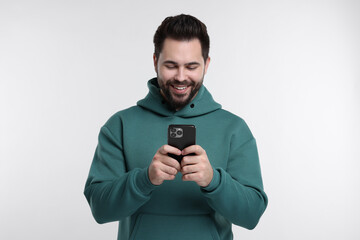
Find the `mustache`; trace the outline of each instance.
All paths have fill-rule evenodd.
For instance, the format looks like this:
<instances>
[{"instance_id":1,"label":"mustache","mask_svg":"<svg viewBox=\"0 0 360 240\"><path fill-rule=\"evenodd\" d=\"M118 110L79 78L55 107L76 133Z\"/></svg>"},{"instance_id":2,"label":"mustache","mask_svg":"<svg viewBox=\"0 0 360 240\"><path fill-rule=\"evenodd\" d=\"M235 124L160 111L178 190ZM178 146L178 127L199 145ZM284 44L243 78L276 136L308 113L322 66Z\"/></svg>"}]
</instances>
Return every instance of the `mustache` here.
<instances>
[{"instance_id":1,"label":"mustache","mask_svg":"<svg viewBox=\"0 0 360 240\"><path fill-rule=\"evenodd\" d=\"M186 81L172 80L170 82L169 80L166 84L166 86L170 87L168 86L173 85L183 85L190 86L194 86L195 84L194 82L185 80Z\"/></svg>"}]
</instances>

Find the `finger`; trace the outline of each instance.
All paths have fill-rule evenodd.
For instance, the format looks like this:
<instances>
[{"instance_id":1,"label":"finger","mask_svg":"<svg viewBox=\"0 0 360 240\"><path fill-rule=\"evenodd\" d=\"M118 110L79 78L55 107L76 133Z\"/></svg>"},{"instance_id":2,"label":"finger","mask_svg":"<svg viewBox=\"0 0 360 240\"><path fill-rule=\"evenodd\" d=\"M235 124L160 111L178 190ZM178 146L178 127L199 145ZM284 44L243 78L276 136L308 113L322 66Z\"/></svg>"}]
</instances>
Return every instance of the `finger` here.
<instances>
[{"instance_id":1,"label":"finger","mask_svg":"<svg viewBox=\"0 0 360 240\"><path fill-rule=\"evenodd\" d=\"M171 153L177 155L181 155L181 151L178 149L172 146L168 145L164 145L159 149L159 153L164 155L168 155L166 154Z\"/></svg>"},{"instance_id":2,"label":"finger","mask_svg":"<svg viewBox=\"0 0 360 240\"><path fill-rule=\"evenodd\" d=\"M175 179L175 175L164 173L166 172L162 172L160 177L161 177L162 180L174 180Z\"/></svg>"},{"instance_id":3,"label":"finger","mask_svg":"<svg viewBox=\"0 0 360 240\"><path fill-rule=\"evenodd\" d=\"M195 155L196 156L184 156L181 162L181 167L183 168L185 166L189 165L193 165L199 163L199 157Z\"/></svg>"},{"instance_id":4,"label":"finger","mask_svg":"<svg viewBox=\"0 0 360 240\"><path fill-rule=\"evenodd\" d=\"M169 156L165 156L165 158L164 156L161 162L166 165L170 167L174 168L179 172L181 170L181 166L179 162L173 158Z\"/></svg>"},{"instance_id":5,"label":"finger","mask_svg":"<svg viewBox=\"0 0 360 240\"><path fill-rule=\"evenodd\" d=\"M163 164L160 168L161 171L169 175L175 175L179 172L178 171L176 168L168 166L168 165Z\"/></svg>"},{"instance_id":6,"label":"finger","mask_svg":"<svg viewBox=\"0 0 360 240\"><path fill-rule=\"evenodd\" d=\"M166 177L167 178L163 180L174 180L175 179L175 175L169 175Z\"/></svg>"},{"instance_id":7,"label":"finger","mask_svg":"<svg viewBox=\"0 0 360 240\"><path fill-rule=\"evenodd\" d=\"M199 179L199 174L197 173L188 173L190 174L186 174L182 176L182 180L185 181L192 181L197 182Z\"/></svg>"},{"instance_id":8,"label":"finger","mask_svg":"<svg viewBox=\"0 0 360 240\"><path fill-rule=\"evenodd\" d=\"M196 155L199 155L203 153L204 152L206 151L199 145L192 145L182 150L182 155L185 155L183 156L193 153Z\"/></svg>"},{"instance_id":9,"label":"finger","mask_svg":"<svg viewBox=\"0 0 360 240\"><path fill-rule=\"evenodd\" d=\"M181 172L183 175L188 174L194 173L198 171L199 170L197 165L187 165L181 168Z\"/></svg>"},{"instance_id":10,"label":"finger","mask_svg":"<svg viewBox=\"0 0 360 240\"><path fill-rule=\"evenodd\" d=\"M161 170L160 166L156 167L157 164L153 164L153 165L154 166L150 165L149 170L149 178L151 182L155 185L160 185L162 184L164 180L171 180L175 179L175 175L169 174Z\"/></svg>"}]
</instances>

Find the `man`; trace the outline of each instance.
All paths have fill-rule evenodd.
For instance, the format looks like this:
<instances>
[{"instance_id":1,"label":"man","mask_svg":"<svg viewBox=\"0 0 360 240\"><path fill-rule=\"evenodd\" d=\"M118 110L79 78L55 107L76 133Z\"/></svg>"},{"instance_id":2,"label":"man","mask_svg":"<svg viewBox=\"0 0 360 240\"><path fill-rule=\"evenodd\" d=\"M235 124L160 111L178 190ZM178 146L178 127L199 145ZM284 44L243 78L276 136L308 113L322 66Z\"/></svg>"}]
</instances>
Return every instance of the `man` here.
<instances>
[{"instance_id":1,"label":"man","mask_svg":"<svg viewBox=\"0 0 360 240\"><path fill-rule=\"evenodd\" d=\"M245 122L240 118L224 110L214 100L202 83L210 62L209 53L209 39L205 25L193 16L183 15L166 18L158 28L154 37L155 52L153 58L157 77L148 81L149 93L145 98L139 101L137 105L114 114L101 129L98 144L86 184L84 193L90 205L95 220L99 223L119 221L118 239L233 239L231 223L250 229L256 226L267 205L267 197L263 190L260 168L255 140ZM193 145L181 150L167 144L167 129L169 124L192 124L196 126L196 141L198 145ZM180 162L167 154L184 155Z\"/></svg>"}]
</instances>

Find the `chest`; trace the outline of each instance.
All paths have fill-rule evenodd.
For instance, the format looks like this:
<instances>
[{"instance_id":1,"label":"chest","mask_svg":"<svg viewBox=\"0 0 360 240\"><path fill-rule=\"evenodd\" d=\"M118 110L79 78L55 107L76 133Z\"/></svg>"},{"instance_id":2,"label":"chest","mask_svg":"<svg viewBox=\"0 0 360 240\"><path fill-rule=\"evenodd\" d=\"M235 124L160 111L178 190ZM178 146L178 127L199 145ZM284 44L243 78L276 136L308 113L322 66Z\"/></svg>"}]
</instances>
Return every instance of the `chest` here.
<instances>
[{"instance_id":1,"label":"chest","mask_svg":"<svg viewBox=\"0 0 360 240\"><path fill-rule=\"evenodd\" d=\"M213 167L221 167L226 169L231 137L231 135L228 130L226 124L220 121L205 117L191 118L167 117L157 117L146 115L131 119L124 119L122 136L125 159L128 170L136 168L146 168L151 162L153 157L158 149L163 145L167 144L167 136L168 126L171 124L193 124L196 128L196 144L201 146L206 152L209 160Z\"/></svg>"}]
</instances>

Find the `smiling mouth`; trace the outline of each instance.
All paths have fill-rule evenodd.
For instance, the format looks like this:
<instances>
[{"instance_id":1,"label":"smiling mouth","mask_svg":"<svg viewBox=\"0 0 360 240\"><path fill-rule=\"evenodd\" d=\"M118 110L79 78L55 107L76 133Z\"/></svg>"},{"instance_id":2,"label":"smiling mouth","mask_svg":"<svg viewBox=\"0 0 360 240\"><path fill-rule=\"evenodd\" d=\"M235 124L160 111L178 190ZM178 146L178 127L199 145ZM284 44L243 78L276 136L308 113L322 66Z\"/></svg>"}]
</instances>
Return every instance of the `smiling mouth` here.
<instances>
[{"instance_id":1,"label":"smiling mouth","mask_svg":"<svg viewBox=\"0 0 360 240\"><path fill-rule=\"evenodd\" d=\"M179 85L181 86L177 85L179 86L173 85L171 85L173 90L173 93L177 95L185 95L187 92L187 88L188 90L189 86L183 86Z\"/></svg>"},{"instance_id":2,"label":"smiling mouth","mask_svg":"<svg viewBox=\"0 0 360 240\"><path fill-rule=\"evenodd\" d=\"M175 89L180 90L184 90L188 87L186 86L178 87L174 86Z\"/></svg>"}]
</instances>

